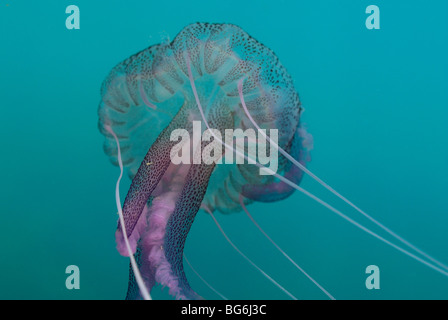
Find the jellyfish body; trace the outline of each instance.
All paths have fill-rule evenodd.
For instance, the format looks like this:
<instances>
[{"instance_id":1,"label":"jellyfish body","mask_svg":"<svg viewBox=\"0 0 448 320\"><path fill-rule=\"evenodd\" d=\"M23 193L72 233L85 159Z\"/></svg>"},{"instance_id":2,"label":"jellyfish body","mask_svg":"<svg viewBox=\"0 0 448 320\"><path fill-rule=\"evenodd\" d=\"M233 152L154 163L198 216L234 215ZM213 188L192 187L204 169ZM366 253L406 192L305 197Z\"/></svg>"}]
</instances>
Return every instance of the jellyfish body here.
<instances>
[{"instance_id":1,"label":"jellyfish body","mask_svg":"<svg viewBox=\"0 0 448 320\"><path fill-rule=\"evenodd\" d=\"M114 139L106 127L112 129L120 141L123 164L128 170L132 182L123 206L125 229L145 283L149 289L157 283L168 286L171 294L180 300L201 298L190 288L183 269L183 250L188 232L201 205L212 211L227 213L241 210L240 200L245 204L255 201L277 201L288 197L295 189L271 175L260 175L258 167L248 163L226 164L188 163L174 164L171 160L171 152L178 142L171 139L171 133L178 128L192 133L192 121L203 121L197 105L200 100L208 126L224 133L225 129L243 129L254 128L243 110L239 94L244 94L247 109L261 129L278 129L278 145L303 165L308 161L311 138L300 125L300 100L290 77L273 52L235 25L197 23L185 27L172 42L152 46L132 56L113 68L101 87L102 100L99 109L99 128L106 138L105 151L116 165L118 152ZM277 173L298 184L302 177L302 171L279 155ZM127 299L137 299L141 297L131 268ZM120 223L116 232L117 248L121 254L128 255L124 243ZM208 141L189 141L193 154L207 147ZM231 152L222 147L222 154ZM191 89L193 80L196 92ZM239 80L242 85L238 91Z\"/></svg>"}]
</instances>

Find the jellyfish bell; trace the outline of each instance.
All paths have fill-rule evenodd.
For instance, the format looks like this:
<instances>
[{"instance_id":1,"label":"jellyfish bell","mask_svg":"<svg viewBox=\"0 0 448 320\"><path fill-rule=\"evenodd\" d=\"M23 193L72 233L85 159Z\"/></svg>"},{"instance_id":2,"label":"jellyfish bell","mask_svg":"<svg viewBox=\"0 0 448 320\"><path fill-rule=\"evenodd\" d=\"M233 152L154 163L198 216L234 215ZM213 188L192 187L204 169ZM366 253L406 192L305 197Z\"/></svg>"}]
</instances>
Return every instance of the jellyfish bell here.
<instances>
[{"instance_id":1,"label":"jellyfish bell","mask_svg":"<svg viewBox=\"0 0 448 320\"><path fill-rule=\"evenodd\" d=\"M99 128L106 138L104 148L114 164L118 163L117 144L111 132L115 134L120 144L122 162L132 180L123 208L124 226L119 222L116 234L117 248L122 255L129 255L123 238L128 238L147 287L151 288L157 283L168 286L171 294L180 299L201 298L191 289L183 269L183 250L186 238L197 212L202 205L213 211L228 213L241 210L240 200L246 205L254 201L276 201L287 198L295 189L279 180L278 176L285 176L298 184L303 173L280 155L278 162L277 176L261 175L258 166L248 163L217 164L213 163L173 164L170 158L171 149L179 142L169 139L175 129L183 129L192 134L194 120L207 124L202 128L215 128L224 136L226 129L256 129L246 115L239 94L244 94L245 106L261 130L278 129L277 145L304 165L309 158L310 137L300 125L300 101L291 78L274 53L235 25L196 23L184 28L172 42L152 46L130 57L113 68L101 87L102 98L99 108ZM135 284L133 271L131 270L128 298L141 298ZM231 151L223 145L223 154L228 155ZM193 151L199 147L190 140ZM200 141L203 148L207 143Z\"/></svg>"}]
</instances>

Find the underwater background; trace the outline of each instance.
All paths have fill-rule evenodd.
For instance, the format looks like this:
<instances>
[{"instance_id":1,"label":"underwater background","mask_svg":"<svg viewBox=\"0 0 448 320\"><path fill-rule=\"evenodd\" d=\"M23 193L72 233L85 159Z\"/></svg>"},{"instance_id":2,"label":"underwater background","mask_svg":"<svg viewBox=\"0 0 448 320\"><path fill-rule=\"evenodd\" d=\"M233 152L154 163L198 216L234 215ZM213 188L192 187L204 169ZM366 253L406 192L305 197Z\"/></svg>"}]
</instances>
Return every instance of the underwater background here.
<instances>
[{"instance_id":1,"label":"underwater background","mask_svg":"<svg viewBox=\"0 0 448 320\"><path fill-rule=\"evenodd\" d=\"M150 45L174 38L183 27L194 22L234 23L275 52L294 80L305 110L302 119L315 141L308 168L365 211L408 240L443 262L448 263L448 19L448 2L444 1L277 1L184 1L178 0L162 1L42 1L0 0L0 135L1 139L0 176L0 299L124 299L127 288L129 259L117 254L114 237L117 221L114 192L119 169L111 164L103 151L103 137L97 128L101 83L116 64ZM299 192L285 200L268 204L258 203L248 206L249 211L270 236L302 267L337 299L448 299L448 279L361 231ZM225 240L209 216L200 210L187 239L185 254L196 270L214 287L230 299L289 299L242 259ZM287 261L258 230L244 212L216 216L231 240L256 263L299 299L327 299L325 295ZM300 185L386 238L392 239L306 175ZM192 288L206 299L219 299L186 265L185 269ZM365 25L367 5L376 4L381 10L381 30L368 30ZM381 289L366 290L366 266L374 264L380 268ZM80 8L80 30L67 30L65 8L72 3ZM78 265L81 277L79 290L66 290L67 265ZM153 290L153 299L171 299L166 290L158 287ZM131 183L126 177L121 184L122 201Z\"/></svg>"}]
</instances>

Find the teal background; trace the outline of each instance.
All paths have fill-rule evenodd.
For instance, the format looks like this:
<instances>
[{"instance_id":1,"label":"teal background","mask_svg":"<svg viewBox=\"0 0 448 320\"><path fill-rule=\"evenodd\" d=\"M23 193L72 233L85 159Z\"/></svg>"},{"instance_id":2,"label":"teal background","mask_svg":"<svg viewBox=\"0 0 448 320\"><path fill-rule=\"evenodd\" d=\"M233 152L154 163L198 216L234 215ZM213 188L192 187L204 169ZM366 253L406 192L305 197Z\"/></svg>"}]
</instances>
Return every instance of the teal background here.
<instances>
[{"instance_id":1,"label":"teal background","mask_svg":"<svg viewBox=\"0 0 448 320\"><path fill-rule=\"evenodd\" d=\"M120 256L115 249L114 234L117 220L114 191L119 169L110 164L102 148L103 138L96 127L100 85L113 66L143 48L174 36L187 24L198 21L234 23L275 51L294 79L305 109L303 119L315 140L310 169L359 206L395 231L442 261L448 264L448 165L448 85L447 1L250 1L179 1L32 1L0 0L0 135L1 139L0 176L0 299L122 299L127 291L128 259ZM338 299L448 299L448 279L362 232L303 195L296 193L288 199L277 203L252 205L248 208L260 224L296 261ZM211 219L200 211L187 240L186 255L203 277L226 296L235 299L284 299L288 298L242 259L223 238ZM324 295L285 260L251 223L244 213L217 217L235 244L280 283L300 299L326 299ZM306 176L302 186L374 230L379 230ZM65 289L65 267L72 264L79 266L81 273L81 290ZM367 290L365 268L371 264L378 265L381 271L381 290ZM381 13L381 30L367 30L365 8L371 4L379 6ZM65 8L71 4L79 6L81 14L81 30L67 30ZM195 291L209 299L218 298L186 267L187 275ZM157 299L169 298L166 291L156 287L153 296ZM130 181L125 179L121 184L122 198L126 193Z\"/></svg>"}]
</instances>

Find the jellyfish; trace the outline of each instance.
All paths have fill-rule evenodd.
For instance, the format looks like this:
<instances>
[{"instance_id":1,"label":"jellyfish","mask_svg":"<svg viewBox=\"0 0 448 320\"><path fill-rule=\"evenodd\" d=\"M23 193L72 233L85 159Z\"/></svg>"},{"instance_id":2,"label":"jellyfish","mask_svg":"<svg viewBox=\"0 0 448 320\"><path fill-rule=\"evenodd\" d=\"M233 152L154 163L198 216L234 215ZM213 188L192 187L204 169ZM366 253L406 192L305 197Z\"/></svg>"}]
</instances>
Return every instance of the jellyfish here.
<instances>
[{"instance_id":1,"label":"jellyfish","mask_svg":"<svg viewBox=\"0 0 448 320\"><path fill-rule=\"evenodd\" d=\"M249 35L238 26L230 24L195 23L184 28L172 41L154 45L133 55L114 67L102 85L99 111L99 129L105 137L104 150L114 164L126 169L132 182L122 207L118 199L117 206L120 216L116 233L117 248L120 253L131 258L127 299L141 299L157 284L168 286L170 294L179 299L202 299L191 287L185 274L183 252L187 236L198 211L202 208L213 216L213 212L230 213L243 210L252 218L246 208L250 203L280 201L299 190L351 223L413 258L446 275L448 268L369 216L306 168L312 146L312 138L300 121L303 109L292 79L273 51ZM416 253L410 252L371 231L299 186L304 174L308 175L334 194L378 225ZM242 148L235 148L237 137L230 143L225 138L227 129L255 130L267 138L267 145L279 152L275 169L262 172L266 167L250 146L256 143L245 136L239 137L244 143ZM211 141L216 142L210 154L221 154L214 162L198 161L173 163L173 154L179 154L190 159L201 159L201 150L210 149ZM188 137L194 130L194 122L201 123L202 139L173 139L173 132L180 129ZM277 134L275 142L271 135L274 129ZM234 160L228 163L221 160L227 157Z\"/></svg>"}]
</instances>

